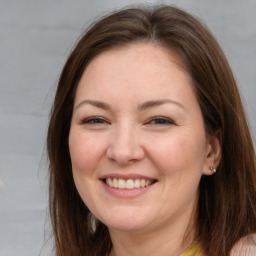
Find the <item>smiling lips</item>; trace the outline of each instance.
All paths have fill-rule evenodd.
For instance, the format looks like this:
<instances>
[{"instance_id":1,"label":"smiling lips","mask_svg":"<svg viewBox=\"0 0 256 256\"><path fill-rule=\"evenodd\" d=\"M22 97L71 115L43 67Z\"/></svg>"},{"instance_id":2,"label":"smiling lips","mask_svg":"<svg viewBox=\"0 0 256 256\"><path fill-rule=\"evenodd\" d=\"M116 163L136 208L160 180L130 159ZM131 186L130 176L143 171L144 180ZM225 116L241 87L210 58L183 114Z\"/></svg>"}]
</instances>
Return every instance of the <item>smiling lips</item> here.
<instances>
[{"instance_id":1,"label":"smiling lips","mask_svg":"<svg viewBox=\"0 0 256 256\"><path fill-rule=\"evenodd\" d=\"M112 188L123 189L129 189L127 190L135 189L144 188L149 186L154 183L154 180L144 179L138 179L140 178L133 179L129 179L125 180L120 178L107 178L106 177L105 182L108 186Z\"/></svg>"}]
</instances>

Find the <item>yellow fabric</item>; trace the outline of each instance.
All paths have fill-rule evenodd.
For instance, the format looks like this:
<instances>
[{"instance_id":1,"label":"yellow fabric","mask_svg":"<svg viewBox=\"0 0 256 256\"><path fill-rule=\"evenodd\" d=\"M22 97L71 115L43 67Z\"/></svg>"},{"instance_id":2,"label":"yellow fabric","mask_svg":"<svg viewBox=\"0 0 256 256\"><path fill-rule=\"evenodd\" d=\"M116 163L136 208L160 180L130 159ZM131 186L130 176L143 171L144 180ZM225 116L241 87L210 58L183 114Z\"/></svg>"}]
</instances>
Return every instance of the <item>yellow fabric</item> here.
<instances>
[{"instance_id":1,"label":"yellow fabric","mask_svg":"<svg viewBox=\"0 0 256 256\"><path fill-rule=\"evenodd\" d=\"M202 252L200 248L200 245L197 243L193 243L193 245L185 252L180 256L203 256Z\"/></svg>"}]
</instances>

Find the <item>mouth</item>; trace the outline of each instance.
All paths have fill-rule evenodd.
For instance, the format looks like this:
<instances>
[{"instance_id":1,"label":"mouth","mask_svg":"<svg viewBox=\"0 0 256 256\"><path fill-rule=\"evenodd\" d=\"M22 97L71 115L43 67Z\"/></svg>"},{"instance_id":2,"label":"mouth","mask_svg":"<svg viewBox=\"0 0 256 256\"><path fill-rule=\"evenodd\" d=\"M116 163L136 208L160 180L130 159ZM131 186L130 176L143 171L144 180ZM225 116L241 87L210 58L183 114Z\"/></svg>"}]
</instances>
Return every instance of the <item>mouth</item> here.
<instances>
[{"instance_id":1,"label":"mouth","mask_svg":"<svg viewBox=\"0 0 256 256\"><path fill-rule=\"evenodd\" d=\"M134 179L130 179L114 178L111 177L103 179L103 182L109 187L117 189L127 190L131 190L149 187L150 186L157 182L157 180L150 179L146 179L142 178L143 179L138 178Z\"/></svg>"}]
</instances>

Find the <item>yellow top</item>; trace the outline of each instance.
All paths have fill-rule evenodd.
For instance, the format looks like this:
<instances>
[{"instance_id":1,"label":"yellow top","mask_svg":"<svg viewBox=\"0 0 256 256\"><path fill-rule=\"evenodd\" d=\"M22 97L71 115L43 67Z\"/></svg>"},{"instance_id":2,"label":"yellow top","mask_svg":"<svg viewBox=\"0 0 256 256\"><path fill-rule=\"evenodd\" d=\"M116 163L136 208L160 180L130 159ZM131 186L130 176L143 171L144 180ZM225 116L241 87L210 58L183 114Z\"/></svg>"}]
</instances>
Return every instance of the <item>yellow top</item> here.
<instances>
[{"instance_id":1,"label":"yellow top","mask_svg":"<svg viewBox=\"0 0 256 256\"><path fill-rule=\"evenodd\" d=\"M194 242L190 248L185 252L180 256L203 256L200 246L198 243Z\"/></svg>"}]
</instances>

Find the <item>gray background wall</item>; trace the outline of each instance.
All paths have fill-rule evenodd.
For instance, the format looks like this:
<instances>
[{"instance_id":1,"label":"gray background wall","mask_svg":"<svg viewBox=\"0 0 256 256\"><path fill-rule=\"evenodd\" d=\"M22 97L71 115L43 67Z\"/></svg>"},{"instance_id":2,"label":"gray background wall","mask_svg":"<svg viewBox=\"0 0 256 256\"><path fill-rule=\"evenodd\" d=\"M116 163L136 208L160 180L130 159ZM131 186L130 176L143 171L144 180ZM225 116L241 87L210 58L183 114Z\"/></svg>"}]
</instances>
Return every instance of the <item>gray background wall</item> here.
<instances>
[{"instance_id":1,"label":"gray background wall","mask_svg":"<svg viewBox=\"0 0 256 256\"><path fill-rule=\"evenodd\" d=\"M47 221L47 164L44 158L44 147L49 111L59 74L66 58L73 44L84 28L97 17L106 12L128 4L138 3L138 1L127 0L123 1L113 0L102 1L98 0L91 1L87 0L46 0L42 1L30 0L0 0L0 175L2 191L0 193L0 256L17 256L23 255L30 256L39 255L43 246L42 255L49 255L49 245L44 247L44 232L48 232L49 221ZM230 62L239 85L249 117L254 141L256 137L256 98L256 0L214 0L197 0L173 1L144 1L144 3L162 3L175 4L195 14L205 21L216 36L223 48Z\"/></svg>"}]
</instances>

